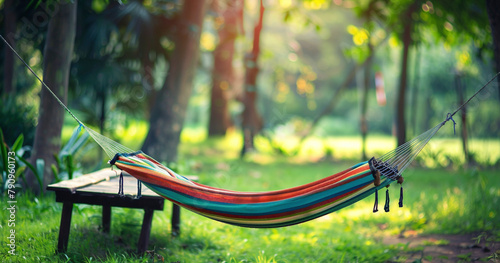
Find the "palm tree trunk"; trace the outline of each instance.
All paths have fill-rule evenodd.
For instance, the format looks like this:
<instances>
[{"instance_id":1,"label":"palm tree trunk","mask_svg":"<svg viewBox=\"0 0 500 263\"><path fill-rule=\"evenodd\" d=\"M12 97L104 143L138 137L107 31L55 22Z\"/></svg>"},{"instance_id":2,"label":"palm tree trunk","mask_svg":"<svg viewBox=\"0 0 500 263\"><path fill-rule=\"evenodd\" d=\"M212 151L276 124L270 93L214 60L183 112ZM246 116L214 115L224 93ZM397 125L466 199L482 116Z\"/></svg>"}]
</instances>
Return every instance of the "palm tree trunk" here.
<instances>
[{"instance_id":1,"label":"palm tree trunk","mask_svg":"<svg viewBox=\"0 0 500 263\"><path fill-rule=\"evenodd\" d=\"M63 102L65 102L67 94L69 78L69 72L73 51L76 28L76 18L77 0L70 2L61 2L59 8L49 22L47 37L44 50L44 59L43 63L44 67L43 77L44 81ZM51 165L55 163L54 155L59 152L61 144L61 133L64 116L64 109L59 105L51 94L42 86L38 122L36 129L33 151L31 159L33 163L38 159L44 159L45 165L43 183L43 189L54 180L50 170ZM39 189L33 174L27 173L27 181L31 185L27 186L37 194Z\"/></svg>"}]
</instances>

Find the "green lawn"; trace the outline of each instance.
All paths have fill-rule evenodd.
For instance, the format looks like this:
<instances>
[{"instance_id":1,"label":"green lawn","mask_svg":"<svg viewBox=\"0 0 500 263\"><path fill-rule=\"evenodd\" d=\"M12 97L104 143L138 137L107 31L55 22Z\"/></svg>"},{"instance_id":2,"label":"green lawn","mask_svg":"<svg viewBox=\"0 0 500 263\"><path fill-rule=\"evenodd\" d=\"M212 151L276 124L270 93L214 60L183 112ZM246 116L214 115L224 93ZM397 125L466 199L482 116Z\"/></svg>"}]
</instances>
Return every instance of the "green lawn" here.
<instances>
[{"instance_id":1,"label":"green lawn","mask_svg":"<svg viewBox=\"0 0 500 263\"><path fill-rule=\"evenodd\" d=\"M166 262L368 262L405 261L404 253L410 249L406 244L385 245L380 242L384 235L396 235L406 231L413 231L417 233L487 233L500 240L500 180L498 168L465 169L447 165L445 168L425 168L411 167L405 172L404 194L404 208L397 207L400 186L390 186L391 212L383 212L384 193L380 193L379 213L372 213L373 196L342 210L300 225L275 229L248 229L223 224L184 210L182 216L181 236L173 239L170 235L170 203L166 206L165 211L155 213L150 243L152 254L142 257L134 255L143 215L139 210L113 208L113 221L110 235L99 232L100 208L79 204L73 215L68 253L55 255L59 225L61 206L52 194L36 198L26 193L17 197L19 208L16 214L16 256L8 255L7 238L1 240L0 254L12 262L22 261L63 262L92 262L96 261L117 262L161 262L161 257ZM294 157L277 156L265 152L265 141L258 143L265 153L252 155L243 160L237 159L239 137L229 136L224 139L203 141L193 139L184 143L180 149L182 160L177 167L186 174L196 174L200 176L200 182L208 185L243 191L260 191L286 188L310 182L340 171L353 165L357 161L345 160L333 150L333 160L324 157L321 147L316 147L317 151L306 151ZM8 215L4 210L0 217L2 237L6 237L10 229L7 225ZM446 146L430 152L446 152L451 149ZM356 147L335 146L335 149L345 148L345 152ZM381 137L382 142L373 139L373 144L386 145ZM499 140L485 143L493 147ZM2 198L2 204L7 207L7 198ZM492 153L498 155L498 146ZM336 144L333 139L327 143Z\"/></svg>"}]
</instances>

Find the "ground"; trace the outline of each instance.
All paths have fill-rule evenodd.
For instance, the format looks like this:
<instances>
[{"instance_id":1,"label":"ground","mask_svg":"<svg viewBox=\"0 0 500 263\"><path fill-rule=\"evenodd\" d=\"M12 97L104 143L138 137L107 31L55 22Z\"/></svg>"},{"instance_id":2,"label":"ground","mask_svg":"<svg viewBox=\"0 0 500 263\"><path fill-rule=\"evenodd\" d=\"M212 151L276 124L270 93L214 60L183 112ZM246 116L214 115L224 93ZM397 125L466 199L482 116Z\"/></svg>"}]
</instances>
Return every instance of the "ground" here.
<instances>
[{"instance_id":1,"label":"ground","mask_svg":"<svg viewBox=\"0 0 500 263\"><path fill-rule=\"evenodd\" d=\"M481 241L477 243L478 234L446 235L441 234L421 235L416 235L410 232L400 236L389 236L384 238L383 242L388 245L395 244L408 244L409 248L415 249L414 252L409 252L402 256L405 258L405 262L442 262L446 263L451 262L500 262L500 259L491 256L497 254L500 249L500 243Z\"/></svg>"}]
</instances>

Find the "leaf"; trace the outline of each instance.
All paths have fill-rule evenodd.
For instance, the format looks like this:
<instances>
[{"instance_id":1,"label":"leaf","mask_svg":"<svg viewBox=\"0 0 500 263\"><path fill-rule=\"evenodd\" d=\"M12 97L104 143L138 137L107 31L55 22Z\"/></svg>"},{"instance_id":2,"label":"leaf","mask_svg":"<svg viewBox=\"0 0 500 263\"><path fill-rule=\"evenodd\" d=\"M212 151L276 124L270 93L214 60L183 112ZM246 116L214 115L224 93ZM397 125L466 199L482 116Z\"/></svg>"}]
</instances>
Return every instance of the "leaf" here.
<instances>
[{"instance_id":1,"label":"leaf","mask_svg":"<svg viewBox=\"0 0 500 263\"><path fill-rule=\"evenodd\" d=\"M43 193L43 181L44 173L45 163L43 159L38 159L36 160L36 164L37 172L38 176L36 176L40 187L40 192Z\"/></svg>"},{"instance_id":2,"label":"leaf","mask_svg":"<svg viewBox=\"0 0 500 263\"><path fill-rule=\"evenodd\" d=\"M66 158L66 165L67 169L68 177L69 180L73 179L73 173L74 169L73 164L73 157L72 155L68 155Z\"/></svg>"},{"instance_id":3,"label":"leaf","mask_svg":"<svg viewBox=\"0 0 500 263\"><path fill-rule=\"evenodd\" d=\"M61 159L58 155L54 154L54 158L57 164L57 167L60 167L58 168L62 167ZM64 158L64 157L65 156L61 157Z\"/></svg>"},{"instance_id":4,"label":"leaf","mask_svg":"<svg viewBox=\"0 0 500 263\"><path fill-rule=\"evenodd\" d=\"M20 148L20 149L16 151L16 156L24 156L24 153L27 152L31 151L32 147L27 145Z\"/></svg>"},{"instance_id":5,"label":"leaf","mask_svg":"<svg viewBox=\"0 0 500 263\"><path fill-rule=\"evenodd\" d=\"M52 164L51 167L52 174L53 174L56 181L57 182L58 182L62 181L60 177L59 178L59 173L57 168L55 164Z\"/></svg>"},{"instance_id":6,"label":"leaf","mask_svg":"<svg viewBox=\"0 0 500 263\"><path fill-rule=\"evenodd\" d=\"M39 7L38 6L42 3L42 0L30 0L30 1L26 7L26 9L27 9L33 5L34 2L36 4L32 7L35 9Z\"/></svg>"},{"instance_id":7,"label":"leaf","mask_svg":"<svg viewBox=\"0 0 500 263\"><path fill-rule=\"evenodd\" d=\"M25 169L26 171L26 166L21 166L16 168L15 176L16 178L20 178L21 174L24 173Z\"/></svg>"},{"instance_id":8,"label":"leaf","mask_svg":"<svg viewBox=\"0 0 500 263\"><path fill-rule=\"evenodd\" d=\"M4 142L4 138L2 130L0 128L0 147L1 153L0 151L2 158L2 170L7 169L8 164L7 153L7 148Z\"/></svg>"},{"instance_id":9,"label":"leaf","mask_svg":"<svg viewBox=\"0 0 500 263\"><path fill-rule=\"evenodd\" d=\"M41 172L41 173L29 162L24 158L21 156L16 156L18 162L22 163L26 166L32 171L36 178L39 184L42 182L43 174L43 168ZM36 163L37 164L37 168L39 168L39 162L40 160L43 164L44 167L44 163L43 159L38 159ZM43 186L41 183L41 188L43 191Z\"/></svg>"},{"instance_id":10,"label":"leaf","mask_svg":"<svg viewBox=\"0 0 500 263\"><path fill-rule=\"evenodd\" d=\"M11 149L12 151L16 152L20 149L21 149L24 142L24 135L22 134L20 134L14 143Z\"/></svg>"},{"instance_id":11,"label":"leaf","mask_svg":"<svg viewBox=\"0 0 500 263\"><path fill-rule=\"evenodd\" d=\"M68 142L64 145L59 154L59 158L62 159L63 159L63 157L69 154L70 154L70 150L77 140L81 131L81 125L78 126L78 127L74 129L73 133Z\"/></svg>"},{"instance_id":12,"label":"leaf","mask_svg":"<svg viewBox=\"0 0 500 263\"><path fill-rule=\"evenodd\" d=\"M74 144L70 149L69 151L69 155L75 155L75 154L87 141L89 137L89 134L85 132L80 137Z\"/></svg>"}]
</instances>

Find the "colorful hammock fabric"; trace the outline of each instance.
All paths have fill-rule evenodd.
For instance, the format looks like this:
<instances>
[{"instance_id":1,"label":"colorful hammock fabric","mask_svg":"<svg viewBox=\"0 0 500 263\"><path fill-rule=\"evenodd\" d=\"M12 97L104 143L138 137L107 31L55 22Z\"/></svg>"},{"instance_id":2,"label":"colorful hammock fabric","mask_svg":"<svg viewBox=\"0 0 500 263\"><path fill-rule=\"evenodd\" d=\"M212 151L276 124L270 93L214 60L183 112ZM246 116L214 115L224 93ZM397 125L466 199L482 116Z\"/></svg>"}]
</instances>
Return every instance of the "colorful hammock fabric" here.
<instances>
[{"instance_id":1,"label":"colorful hammock fabric","mask_svg":"<svg viewBox=\"0 0 500 263\"><path fill-rule=\"evenodd\" d=\"M354 203L372 194L378 189L391 183L393 179L383 176L378 187L374 185L375 164L373 159L369 161L360 163L346 170L322 179L300 186L282 190L265 192L239 192L216 188L204 185L191 181L180 175L141 152L129 154L117 154L110 163L115 165L120 169L134 176L152 190L167 199L194 212L212 219L237 226L257 228L269 228L289 226L311 220L335 211Z\"/></svg>"}]
</instances>

